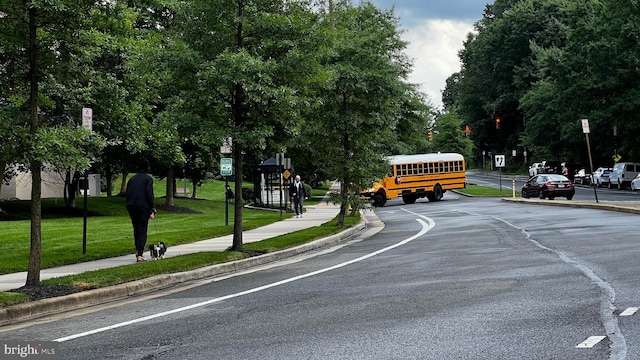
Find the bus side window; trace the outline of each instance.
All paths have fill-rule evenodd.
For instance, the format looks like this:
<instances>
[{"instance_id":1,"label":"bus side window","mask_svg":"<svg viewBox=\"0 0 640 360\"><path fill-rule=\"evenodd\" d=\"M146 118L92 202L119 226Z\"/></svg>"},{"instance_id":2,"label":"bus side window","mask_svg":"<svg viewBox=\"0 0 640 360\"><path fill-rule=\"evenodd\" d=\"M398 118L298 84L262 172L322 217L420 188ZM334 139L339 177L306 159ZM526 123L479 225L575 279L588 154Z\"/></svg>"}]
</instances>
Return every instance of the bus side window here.
<instances>
[{"instance_id":1,"label":"bus side window","mask_svg":"<svg viewBox=\"0 0 640 360\"><path fill-rule=\"evenodd\" d=\"M391 165L389 169L388 177L390 177L390 178L394 177L394 167L396 166L392 165Z\"/></svg>"}]
</instances>

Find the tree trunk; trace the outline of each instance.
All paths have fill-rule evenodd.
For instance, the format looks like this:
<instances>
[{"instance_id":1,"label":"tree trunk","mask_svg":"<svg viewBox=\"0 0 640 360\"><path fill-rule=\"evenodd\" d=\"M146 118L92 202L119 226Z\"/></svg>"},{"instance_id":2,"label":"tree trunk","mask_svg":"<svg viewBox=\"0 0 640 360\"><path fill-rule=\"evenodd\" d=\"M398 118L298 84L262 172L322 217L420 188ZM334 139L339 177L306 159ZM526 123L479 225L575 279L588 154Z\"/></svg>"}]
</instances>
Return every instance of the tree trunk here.
<instances>
[{"instance_id":1,"label":"tree trunk","mask_svg":"<svg viewBox=\"0 0 640 360\"><path fill-rule=\"evenodd\" d=\"M243 251L243 239L242 212L243 208L242 193L242 175L243 171L242 162L242 148L234 139L233 154L233 158L234 180L235 184L234 188L235 192L234 197L234 229L233 242L231 250L234 251Z\"/></svg>"},{"instance_id":2,"label":"tree trunk","mask_svg":"<svg viewBox=\"0 0 640 360\"><path fill-rule=\"evenodd\" d=\"M197 198L196 195L197 186L196 181L193 181L192 184L193 188L192 192L191 199L195 199Z\"/></svg>"},{"instance_id":3,"label":"tree trunk","mask_svg":"<svg viewBox=\"0 0 640 360\"><path fill-rule=\"evenodd\" d=\"M113 179L112 181L113 173L111 167L112 166L107 165L105 171L106 180L107 192L107 197L112 197L113 193L112 187L113 185Z\"/></svg>"},{"instance_id":4,"label":"tree trunk","mask_svg":"<svg viewBox=\"0 0 640 360\"><path fill-rule=\"evenodd\" d=\"M31 161L32 182L31 199L31 214L30 253L26 283L27 286L34 286L39 285L40 281L41 259L41 176L42 163L38 161ZM38 62L37 26L36 22L37 16L37 8L32 6L29 10L29 69L30 91L29 106L30 104L30 132L32 136L36 135L40 126L38 115L38 77L39 73Z\"/></svg>"},{"instance_id":5,"label":"tree trunk","mask_svg":"<svg viewBox=\"0 0 640 360\"><path fill-rule=\"evenodd\" d=\"M340 210L338 216L337 222L336 226L343 226L348 205L348 187L346 182L342 180L341 184L340 197Z\"/></svg>"},{"instance_id":6,"label":"tree trunk","mask_svg":"<svg viewBox=\"0 0 640 360\"><path fill-rule=\"evenodd\" d=\"M31 233L30 254L28 268L27 278L25 286L34 286L39 285L40 281L41 259L41 185L42 181L41 174L41 163L36 161L32 163L31 167L32 179L31 204Z\"/></svg>"},{"instance_id":7,"label":"tree trunk","mask_svg":"<svg viewBox=\"0 0 640 360\"><path fill-rule=\"evenodd\" d=\"M166 183L166 190L165 205L170 206L174 206L174 196L175 192L174 179L174 171L172 167L170 167L167 172Z\"/></svg>"},{"instance_id":8,"label":"tree trunk","mask_svg":"<svg viewBox=\"0 0 640 360\"><path fill-rule=\"evenodd\" d=\"M72 169L68 169L66 173L65 180L65 187L64 196L65 206L68 208L76 208L76 203L75 201L79 192L79 173Z\"/></svg>"},{"instance_id":9,"label":"tree trunk","mask_svg":"<svg viewBox=\"0 0 640 360\"><path fill-rule=\"evenodd\" d=\"M121 187L119 192L119 196L126 196L127 182L128 169L124 169L122 173L122 180Z\"/></svg>"}]
</instances>

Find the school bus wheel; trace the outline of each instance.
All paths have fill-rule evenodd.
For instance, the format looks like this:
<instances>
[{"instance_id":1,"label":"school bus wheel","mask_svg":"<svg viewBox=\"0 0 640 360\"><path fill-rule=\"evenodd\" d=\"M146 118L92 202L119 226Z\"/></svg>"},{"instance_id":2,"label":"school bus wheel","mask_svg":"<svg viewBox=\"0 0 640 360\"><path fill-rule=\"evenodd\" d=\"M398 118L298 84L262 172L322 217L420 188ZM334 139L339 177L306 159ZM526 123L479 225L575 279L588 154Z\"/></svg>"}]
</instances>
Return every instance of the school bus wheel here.
<instances>
[{"instance_id":1,"label":"school bus wheel","mask_svg":"<svg viewBox=\"0 0 640 360\"><path fill-rule=\"evenodd\" d=\"M402 197L404 203L407 204L413 204L415 203L417 199L417 195L413 194L403 194Z\"/></svg>"},{"instance_id":2,"label":"school bus wheel","mask_svg":"<svg viewBox=\"0 0 640 360\"><path fill-rule=\"evenodd\" d=\"M373 205L377 207L383 207L386 203L386 194L384 190L380 190L374 195L373 200Z\"/></svg>"},{"instance_id":3,"label":"school bus wheel","mask_svg":"<svg viewBox=\"0 0 640 360\"><path fill-rule=\"evenodd\" d=\"M429 201L431 202L435 201L439 201L442 199L443 195L443 190L440 184L436 184L433 189L432 193L428 194L427 196Z\"/></svg>"}]
</instances>

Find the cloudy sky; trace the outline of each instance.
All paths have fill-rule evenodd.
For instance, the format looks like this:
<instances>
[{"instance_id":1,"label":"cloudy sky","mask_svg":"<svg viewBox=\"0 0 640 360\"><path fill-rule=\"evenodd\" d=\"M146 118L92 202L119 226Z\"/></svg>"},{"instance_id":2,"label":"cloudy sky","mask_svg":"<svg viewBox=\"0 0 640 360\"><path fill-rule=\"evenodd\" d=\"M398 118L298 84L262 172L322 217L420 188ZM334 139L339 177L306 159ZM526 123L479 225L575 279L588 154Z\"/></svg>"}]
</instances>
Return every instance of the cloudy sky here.
<instances>
[{"instance_id":1,"label":"cloudy sky","mask_svg":"<svg viewBox=\"0 0 640 360\"><path fill-rule=\"evenodd\" d=\"M414 61L413 72L408 81L421 85L421 89L429 98L432 104L438 108L442 108L441 93L444 87L446 79L452 74L460 70L460 64L457 54L462 47L468 33L473 30L473 23L482 18L483 12L487 3L493 3L493 0L371 0L378 8L389 9L395 6L395 13L399 18L404 30L403 39L409 42L407 53Z\"/></svg>"}]
</instances>

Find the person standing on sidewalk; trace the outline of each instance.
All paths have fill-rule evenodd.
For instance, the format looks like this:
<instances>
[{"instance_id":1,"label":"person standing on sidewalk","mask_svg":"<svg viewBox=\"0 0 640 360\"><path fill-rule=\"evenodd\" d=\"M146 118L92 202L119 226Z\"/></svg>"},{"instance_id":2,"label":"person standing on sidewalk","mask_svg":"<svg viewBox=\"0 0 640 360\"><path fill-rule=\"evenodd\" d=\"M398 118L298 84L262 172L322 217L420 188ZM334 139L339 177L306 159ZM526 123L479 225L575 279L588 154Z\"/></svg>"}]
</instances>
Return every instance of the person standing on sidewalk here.
<instances>
[{"instance_id":1,"label":"person standing on sidewalk","mask_svg":"<svg viewBox=\"0 0 640 360\"><path fill-rule=\"evenodd\" d=\"M290 196L292 200L296 214L296 218L301 218L304 212L303 207L303 201L308 198L305 187L299 175L296 175L295 180L290 186L289 191Z\"/></svg>"},{"instance_id":2,"label":"person standing on sidewalk","mask_svg":"<svg viewBox=\"0 0 640 360\"><path fill-rule=\"evenodd\" d=\"M152 177L147 174L149 170L149 163L147 159L143 157L139 159L137 173L128 181L126 191L126 207L132 223L136 253L136 261L141 262L145 261L143 255L146 245L149 219L154 218L156 213L154 201L153 181Z\"/></svg>"}]
</instances>

